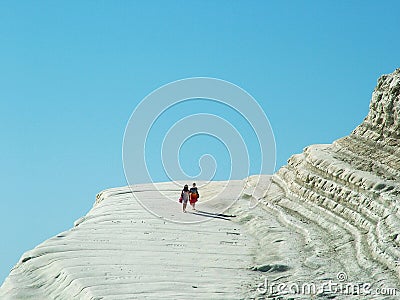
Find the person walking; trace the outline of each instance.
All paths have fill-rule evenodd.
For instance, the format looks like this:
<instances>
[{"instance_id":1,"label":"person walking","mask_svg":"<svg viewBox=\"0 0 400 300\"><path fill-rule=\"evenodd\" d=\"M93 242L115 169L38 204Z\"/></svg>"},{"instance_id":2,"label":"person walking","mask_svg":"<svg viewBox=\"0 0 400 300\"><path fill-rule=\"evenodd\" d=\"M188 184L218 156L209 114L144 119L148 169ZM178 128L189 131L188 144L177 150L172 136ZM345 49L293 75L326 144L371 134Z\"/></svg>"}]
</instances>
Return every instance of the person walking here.
<instances>
[{"instance_id":1,"label":"person walking","mask_svg":"<svg viewBox=\"0 0 400 300\"><path fill-rule=\"evenodd\" d=\"M183 212L186 213L187 202L188 202L190 197L188 185L185 185L181 193L181 197L183 205Z\"/></svg>"},{"instance_id":2,"label":"person walking","mask_svg":"<svg viewBox=\"0 0 400 300\"><path fill-rule=\"evenodd\" d=\"M198 201L199 195L198 190L196 186L196 183L193 183L192 187L191 187L189 192L190 194L190 200L189 200L191 205L194 211L195 209L196 211L195 206L196 202Z\"/></svg>"}]
</instances>

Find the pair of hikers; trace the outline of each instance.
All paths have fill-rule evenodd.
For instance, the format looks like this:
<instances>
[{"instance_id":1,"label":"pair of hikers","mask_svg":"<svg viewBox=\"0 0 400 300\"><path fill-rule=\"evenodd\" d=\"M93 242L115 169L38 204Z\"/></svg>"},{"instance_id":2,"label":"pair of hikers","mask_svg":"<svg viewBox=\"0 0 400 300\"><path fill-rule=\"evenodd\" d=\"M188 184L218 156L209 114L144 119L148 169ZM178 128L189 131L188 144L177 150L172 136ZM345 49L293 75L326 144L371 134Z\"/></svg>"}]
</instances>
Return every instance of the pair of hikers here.
<instances>
[{"instance_id":1,"label":"pair of hikers","mask_svg":"<svg viewBox=\"0 0 400 300\"><path fill-rule=\"evenodd\" d=\"M199 196L198 190L196 186L196 183L193 183L193 184L189 191L188 185L185 185L181 193L181 198L180 196L179 202L183 203L183 212L186 213L187 202L189 201L194 211L195 209L195 204L198 200Z\"/></svg>"}]
</instances>

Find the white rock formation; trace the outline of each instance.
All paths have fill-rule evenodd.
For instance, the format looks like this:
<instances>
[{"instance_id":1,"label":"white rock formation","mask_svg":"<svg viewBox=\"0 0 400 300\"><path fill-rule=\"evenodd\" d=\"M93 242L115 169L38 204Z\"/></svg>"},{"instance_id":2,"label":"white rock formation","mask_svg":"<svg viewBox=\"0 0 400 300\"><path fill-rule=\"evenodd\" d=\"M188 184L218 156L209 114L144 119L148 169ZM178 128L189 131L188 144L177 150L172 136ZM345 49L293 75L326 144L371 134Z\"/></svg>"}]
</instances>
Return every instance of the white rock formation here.
<instances>
[{"instance_id":1,"label":"white rock formation","mask_svg":"<svg viewBox=\"0 0 400 300\"><path fill-rule=\"evenodd\" d=\"M92 210L84 217L75 222L75 227L52 238L24 254L0 289L0 299L189 299L212 299L216 294L218 299L234 299L245 293L255 278L254 272L249 269L256 246L255 241L242 233L240 226L230 221L228 217L187 213L183 214L180 205L177 201L181 188L171 183L157 184L157 188L176 201L159 201L155 196L159 195L152 185L139 185L132 188L141 199L153 198L164 206L171 219L177 214L182 222L203 221L207 219L211 221L192 224L166 222L144 210L133 197L131 191L128 187L106 190L99 194ZM206 187L201 191L205 198L221 189L224 183L215 183ZM231 192L239 194L243 184L239 180ZM220 196L221 201L230 201L231 193ZM198 207L209 211L210 207L203 204Z\"/></svg>"},{"instance_id":2,"label":"white rock formation","mask_svg":"<svg viewBox=\"0 0 400 300\"><path fill-rule=\"evenodd\" d=\"M346 282L355 283L371 283L371 288L364 293L375 299L395 299L400 296L399 284L400 272L400 201L400 68L393 73L381 77L373 93L368 116L349 136L340 139L329 145L313 145L305 148L303 154L293 155L288 161L288 165L284 166L271 178L272 184L268 192L254 197L260 201L260 208L278 216L281 222L303 236L304 244L297 251L302 261L299 267L289 261L289 266L301 269L304 274L300 276L293 273L283 281L288 282L298 281L307 282L311 280L322 283L329 278L338 281L335 277L346 274ZM348 297L354 293L344 296L346 291L336 292L336 296ZM260 229L256 234L261 236ZM397 297L392 296L395 291Z\"/></svg>"},{"instance_id":3,"label":"white rock formation","mask_svg":"<svg viewBox=\"0 0 400 300\"><path fill-rule=\"evenodd\" d=\"M399 197L400 193L400 68L393 73L381 77L373 94L368 116L350 135L329 145L313 145L306 148L303 153L291 157L287 165L272 176L253 176L242 181L234 182L230 192L221 195L216 203L202 204L204 209L216 211L224 203L234 200L244 186L244 190L228 213L238 215L232 223L223 217L196 224L169 223L146 212L133 198L128 188L111 189L100 193L93 209L84 217L77 221L74 228L51 239L24 254L0 289L0 299L30 298L35 299L184 299L268 299L275 295L283 299L312 299L315 295L320 299L396 299L400 297L399 283L400 233ZM172 219L178 215L182 222L200 220L205 216L181 213L179 204L158 200ZM133 187L141 199L153 199L156 192L150 184ZM203 187L202 200L217 193L226 183L215 182ZM168 196L174 197L180 190L171 183L157 185ZM268 289L278 284L293 288L280 291ZM316 290L301 290L306 284L313 285ZM250 210L249 203L258 205ZM337 285L329 287L329 282Z\"/></svg>"}]
</instances>

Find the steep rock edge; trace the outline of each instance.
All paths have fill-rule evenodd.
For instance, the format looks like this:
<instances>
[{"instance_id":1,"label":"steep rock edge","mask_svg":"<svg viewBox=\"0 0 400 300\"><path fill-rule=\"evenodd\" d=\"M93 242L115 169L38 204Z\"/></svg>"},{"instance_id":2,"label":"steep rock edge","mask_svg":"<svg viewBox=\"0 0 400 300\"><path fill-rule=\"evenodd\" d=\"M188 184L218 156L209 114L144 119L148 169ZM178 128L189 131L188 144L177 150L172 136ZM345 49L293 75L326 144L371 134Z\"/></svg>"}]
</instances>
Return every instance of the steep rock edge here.
<instances>
[{"instance_id":1,"label":"steep rock edge","mask_svg":"<svg viewBox=\"0 0 400 300\"><path fill-rule=\"evenodd\" d=\"M400 180L400 68L391 74L381 76L373 93L368 114L362 123L349 135L330 144L307 146L302 153L294 155L288 160L288 164L271 177L272 184L260 196L250 192L248 196L255 198L260 204L260 208L276 215L285 224L304 236L304 247L311 250L308 258L302 264L305 269L310 269L308 277L312 276L312 269L315 268L314 279L333 278L332 272L346 272L350 281L369 282L376 286L396 288L399 296L400 262L400 216L399 212ZM379 300L384 296L373 295Z\"/></svg>"}]
</instances>

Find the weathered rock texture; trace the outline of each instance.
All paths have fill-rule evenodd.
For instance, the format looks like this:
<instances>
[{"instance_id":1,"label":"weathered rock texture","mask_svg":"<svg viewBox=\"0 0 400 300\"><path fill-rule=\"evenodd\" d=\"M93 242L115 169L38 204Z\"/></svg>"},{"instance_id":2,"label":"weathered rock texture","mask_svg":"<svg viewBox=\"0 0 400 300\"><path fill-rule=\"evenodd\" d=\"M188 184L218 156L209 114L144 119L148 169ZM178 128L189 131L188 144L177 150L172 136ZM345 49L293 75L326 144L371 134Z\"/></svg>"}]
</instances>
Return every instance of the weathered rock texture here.
<instances>
[{"instance_id":1,"label":"weathered rock texture","mask_svg":"<svg viewBox=\"0 0 400 300\"><path fill-rule=\"evenodd\" d=\"M0 289L0 299L135 299L213 299L215 295L219 299L234 299L246 293L256 274L249 269L255 240L243 234L239 225L231 222L222 216L205 214L181 213L181 206L177 201L181 188L172 183L157 184L158 190L172 197L175 201L157 199L160 194L152 184L133 186L133 191L142 199L155 199L158 205L162 205L171 218L175 215L180 217L179 222L168 222L156 217L144 209L133 196L130 188L126 187L106 190L99 194L93 208L87 215L76 221L73 228L46 241L23 255ZM223 188L223 183L213 183L202 190L202 196L206 197ZM234 195L240 193L242 184L240 180L236 185L239 192L231 191ZM203 221L207 219L211 221L188 224L183 222ZM227 194L227 201L232 196Z\"/></svg>"},{"instance_id":2,"label":"weathered rock texture","mask_svg":"<svg viewBox=\"0 0 400 300\"><path fill-rule=\"evenodd\" d=\"M280 169L272 178L272 185L266 194L259 198L263 207L280 214L283 221L305 236L305 246L312 248L304 263L305 268L310 261L310 269L315 268L314 280L338 272L346 272L349 281L368 282L375 286L398 287L400 254L400 74L399 68L393 74L381 76L373 93L368 116L349 136L340 139L329 145L313 145L305 148L303 153L294 155L288 160L288 164Z\"/></svg>"}]
</instances>

